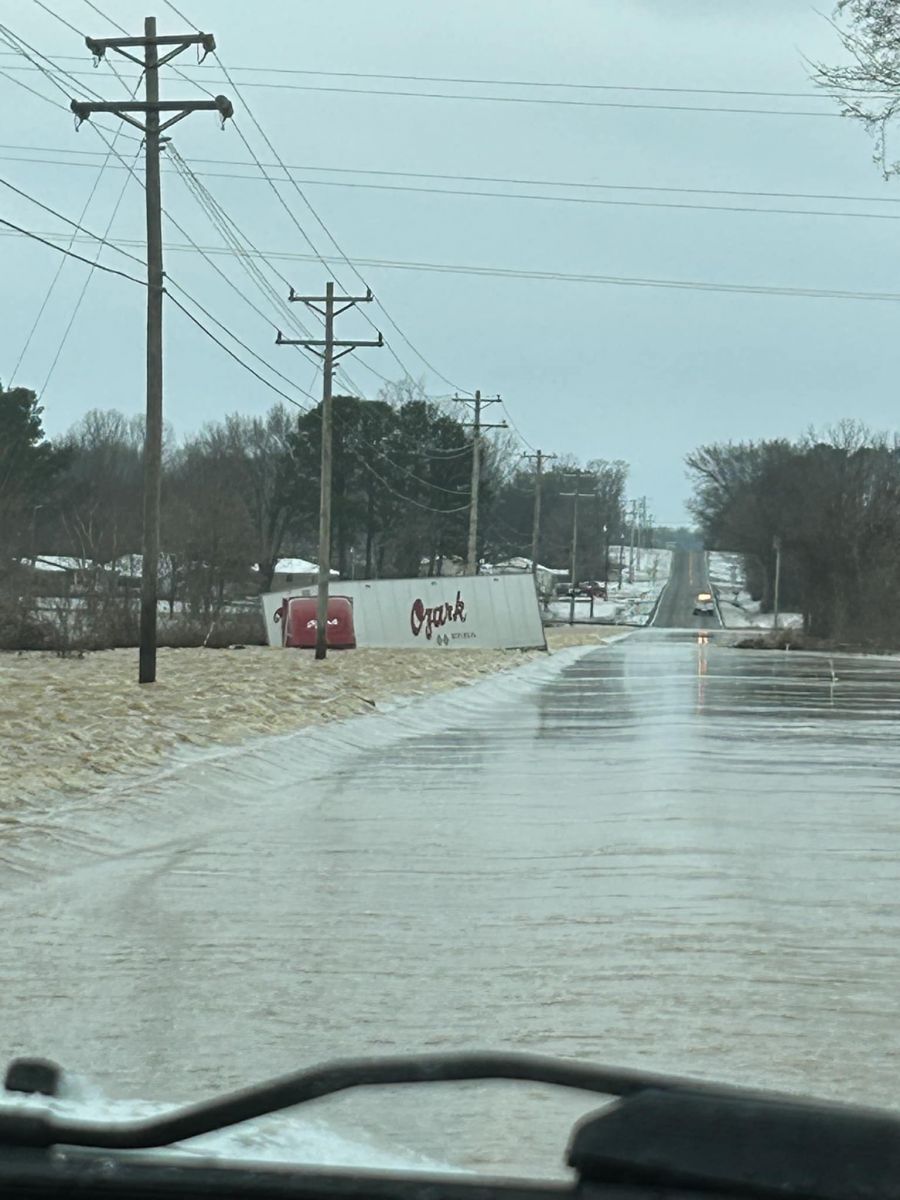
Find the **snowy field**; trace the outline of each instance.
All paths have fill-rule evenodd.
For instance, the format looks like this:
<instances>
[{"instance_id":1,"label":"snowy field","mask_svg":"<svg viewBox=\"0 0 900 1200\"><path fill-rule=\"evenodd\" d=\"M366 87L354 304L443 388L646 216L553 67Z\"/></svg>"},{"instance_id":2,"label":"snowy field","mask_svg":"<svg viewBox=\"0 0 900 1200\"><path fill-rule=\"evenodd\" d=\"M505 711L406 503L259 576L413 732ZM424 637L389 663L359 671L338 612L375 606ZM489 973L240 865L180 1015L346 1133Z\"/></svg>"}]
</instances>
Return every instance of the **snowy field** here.
<instances>
[{"instance_id":1,"label":"snowy field","mask_svg":"<svg viewBox=\"0 0 900 1200\"><path fill-rule=\"evenodd\" d=\"M628 581L628 546L622 548L624 564L622 586L618 587L618 572L611 572L607 601L594 600L592 610L589 598L576 598L575 622L599 621L616 624L645 625L669 576L672 555L671 551L662 549L643 550L640 555L640 566L635 566L633 584ZM570 600L552 601L545 615L557 620L569 621L571 609ZM619 547L613 544L610 548L610 563L617 564L619 560Z\"/></svg>"},{"instance_id":2,"label":"snowy field","mask_svg":"<svg viewBox=\"0 0 900 1200\"><path fill-rule=\"evenodd\" d=\"M753 599L746 589L742 555L719 551L709 551L707 557L710 583L715 592L724 626L732 628L752 628L771 629L773 625L773 614L759 612L760 602ZM802 614L783 612L779 615L779 627L784 628L800 628L803 623Z\"/></svg>"}]
</instances>

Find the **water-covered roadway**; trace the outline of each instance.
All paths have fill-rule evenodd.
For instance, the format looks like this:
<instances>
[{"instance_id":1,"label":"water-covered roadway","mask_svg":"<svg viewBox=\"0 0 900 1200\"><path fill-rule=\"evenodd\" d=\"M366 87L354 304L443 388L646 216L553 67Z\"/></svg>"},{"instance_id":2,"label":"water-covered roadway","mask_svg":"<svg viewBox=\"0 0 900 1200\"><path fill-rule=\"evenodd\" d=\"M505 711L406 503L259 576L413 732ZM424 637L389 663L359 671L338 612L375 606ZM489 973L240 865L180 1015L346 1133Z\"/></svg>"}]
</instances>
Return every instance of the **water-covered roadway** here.
<instances>
[{"instance_id":1,"label":"water-covered roadway","mask_svg":"<svg viewBox=\"0 0 900 1200\"><path fill-rule=\"evenodd\" d=\"M476 1047L530 1049L900 1105L897 1034L900 987L900 667L896 661L729 650L723 633L647 630L604 650L570 652L509 678L425 701L393 716L372 716L341 729L280 739L246 754L205 760L138 790L9 818L4 836L3 1045L6 1053L39 1052L56 1057L121 1095L196 1097L337 1055ZM577 1102L536 1089L506 1086L328 1101L314 1112L345 1135L496 1170L557 1168Z\"/></svg>"}]
</instances>

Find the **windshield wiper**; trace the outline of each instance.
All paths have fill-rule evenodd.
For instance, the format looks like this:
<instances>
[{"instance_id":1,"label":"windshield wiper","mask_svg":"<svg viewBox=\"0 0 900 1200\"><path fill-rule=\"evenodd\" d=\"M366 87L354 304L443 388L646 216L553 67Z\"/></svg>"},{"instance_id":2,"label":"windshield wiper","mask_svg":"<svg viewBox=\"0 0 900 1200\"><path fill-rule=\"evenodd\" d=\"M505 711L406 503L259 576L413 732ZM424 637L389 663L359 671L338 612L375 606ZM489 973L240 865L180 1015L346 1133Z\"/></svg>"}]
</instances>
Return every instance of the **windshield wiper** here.
<instances>
[{"instance_id":1,"label":"windshield wiper","mask_svg":"<svg viewBox=\"0 0 900 1200\"><path fill-rule=\"evenodd\" d=\"M294 1196L369 1197L376 1200L477 1200L584 1196L599 1189L609 1196L648 1197L661 1191L804 1200L900 1200L900 1118L887 1112L808 1100L670 1076L523 1054L464 1053L343 1060L307 1069L231 1094L142 1121L102 1123L68 1120L49 1113L0 1108L0 1185L25 1187L27 1195L41 1178L61 1180L66 1171L78 1176L78 1189L99 1195L144 1194L146 1187L178 1196L215 1194L280 1195L288 1183ZM164 1147L351 1088L460 1081L519 1080L565 1087L618 1098L576 1125L567 1159L576 1172L576 1184L544 1185L441 1175L210 1164L188 1160L141 1160L107 1153ZM52 1064L42 1063L34 1077L52 1081ZM10 1069L13 1076L29 1075L21 1060ZM52 1151L62 1147L82 1148L60 1156Z\"/></svg>"},{"instance_id":2,"label":"windshield wiper","mask_svg":"<svg viewBox=\"0 0 900 1200\"><path fill-rule=\"evenodd\" d=\"M729 1090L662 1075L586 1064L570 1060L526 1054L461 1053L341 1060L295 1072L252 1087L147 1120L118 1123L95 1123L66 1120L49 1115L0 1111L0 1142L37 1146L68 1145L112 1149L143 1149L163 1147L353 1088L392 1085L488 1080L517 1080L548 1084L612 1096L624 1096L649 1089L689 1091L706 1090L719 1095Z\"/></svg>"}]
</instances>

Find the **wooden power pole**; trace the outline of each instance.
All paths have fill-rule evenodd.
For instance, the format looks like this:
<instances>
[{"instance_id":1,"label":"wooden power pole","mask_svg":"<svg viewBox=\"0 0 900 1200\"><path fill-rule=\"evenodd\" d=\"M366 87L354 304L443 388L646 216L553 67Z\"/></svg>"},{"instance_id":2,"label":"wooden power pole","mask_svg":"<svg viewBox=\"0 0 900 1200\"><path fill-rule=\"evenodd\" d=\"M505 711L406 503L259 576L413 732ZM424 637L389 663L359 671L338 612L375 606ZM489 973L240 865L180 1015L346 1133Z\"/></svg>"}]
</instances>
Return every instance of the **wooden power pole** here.
<instances>
[{"instance_id":1,"label":"wooden power pole","mask_svg":"<svg viewBox=\"0 0 900 1200\"><path fill-rule=\"evenodd\" d=\"M630 585L634 583L634 577L635 563L634 559L635 553L635 538L637 515L637 501L633 499L630 503L631 507L630 520L630 538L629 553L628 576Z\"/></svg>"},{"instance_id":2,"label":"wooden power pole","mask_svg":"<svg viewBox=\"0 0 900 1200\"><path fill-rule=\"evenodd\" d=\"M145 166L147 262L146 403L144 457L142 572L139 666L138 683L154 683L156 678L158 578L163 409L163 370L162 315L164 287L161 218L160 157L161 133L194 111L218 111L223 121L234 114L232 105L224 95L202 101L159 101L159 68L192 45L201 46L204 57L216 48L212 34L194 33L158 37L155 17L146 17L143 37L85 38L86 45L97 61L111 49L137 64L144 71L145 101L103 102L72 100L70 106L80 123L97 113L112 113L139 129L144 136ZM160 113L170 112L174 115L161 123ZM171 47L160 60L159 47ZM142 114L143 122L130 114Z\"/></svg>"},{"instance_id":3,"label":"wooden power pole","mask_svg":"<svg viewBox=\"0 0 900 1200\"><path fill-rule=\"evenodd\" d=\"M595 492L587 493L578 493L578 482L583 476L575 475L571 477L576 480L575 491L568 493L561 492L560 497L573 497L573 516L571 550L571 566L570 624L574 624L577 557L578 545L578 511L580 498L589 498L595 495Z\"/></svg>"},{"instance_id":4,"label":"wooden power pole","mask_svg":"<svg viewBox=\"0 0 900 1200\"><path fill-rule=\"evenodd\" d=\"M381 347L384 341L380 332L376 340L338 340L334 338L334 318L359 303L370 303L374 296L369 288L365 296L334 296L334 282L327 281L325 297L297 295L291 287L289 301L304 303L324 318L324 339L286 339L278 330L275 344L302 346L313 350L323 360L323 387L322 406L319 529L317 615L315 656L317 660L325 659L327 652L327 615L331 561L332 461L333 400L332 390L334 365L337 360L358 347ZM341 348L336 355L335 347Z\"/></svg>"},{"instance_id":5,"label":"wooden power pole","mask_svg":"<svg viewBox=\"0 0 900 1200\"><path fill-rule=\"evenodd\" d=\"M544 463L550 460L556 459L557 455L546 455L539 449L533 454L523 454L523 458L535 461L535 484L533 514L532 545L531 553L532 559L532 572L536 577L540 548L541 507L542 497L542 480Z\"/></svg>"},{"instance_id":6,"label":"wooden power pole","mask_svg":"<svg viewBox=\"0 0 900 1200\"><path fill-rule=\"evenodd\" d=\"M481 468L481 433L483 429L507 428L506 422L487 424L481 421L482 407L500 402L500 396L489 399L482 398L481 392L476 389L473 401L463 401L468 404L472 404L474 411L474 421L463 425L473 428L471 485L470 492L469 521L467 555L467 574L478 575L477 535L478 531L478 504Z\"/></svg>"}]
</instances>

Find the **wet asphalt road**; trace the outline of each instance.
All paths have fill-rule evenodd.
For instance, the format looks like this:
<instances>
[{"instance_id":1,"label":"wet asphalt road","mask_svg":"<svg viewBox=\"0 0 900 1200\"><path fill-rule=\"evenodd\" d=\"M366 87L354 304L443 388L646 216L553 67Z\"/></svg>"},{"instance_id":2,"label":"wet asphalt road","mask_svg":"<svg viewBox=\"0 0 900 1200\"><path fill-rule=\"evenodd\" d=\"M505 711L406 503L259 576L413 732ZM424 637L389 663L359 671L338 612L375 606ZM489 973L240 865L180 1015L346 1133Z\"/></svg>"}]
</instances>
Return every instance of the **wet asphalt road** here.
<instances>
[{"instance_id":1,"label":"wet asphalt road","mask_svg":"<svg viewBox=\"0 0 900 1200\"><path fill-rule=\"evenodd\" d=\"M121 1095L194 1098L338 1055L463 1048L526 1049L900 1106L900 958L900 664L896 661L731 650L723 633L646 630L603 650L567 652L506 678L336 729L273 740L235 756L202 760L151 785L16 818L3 841L3 1050L49 1054ZM596 1102L506 1085L325 1102L314 1113L346 1134L483 1169L548 1171L559 1168L571 1120Z\"/></svg>"},{"instance_id":2,"label":"wet asphalt road","mask_svg":"<svg viewBox=\"0 0 900 1200\"><path fill-rule=\"evenodd\" d=\"M654 628L680 628L713 629L722 627L718 616L694 616L693 611L698 593L710 590L705 555L702 551L689 551L680 549L673 552L670 576L662 595L653 620Z\"/></svg>"}]
</instances>

